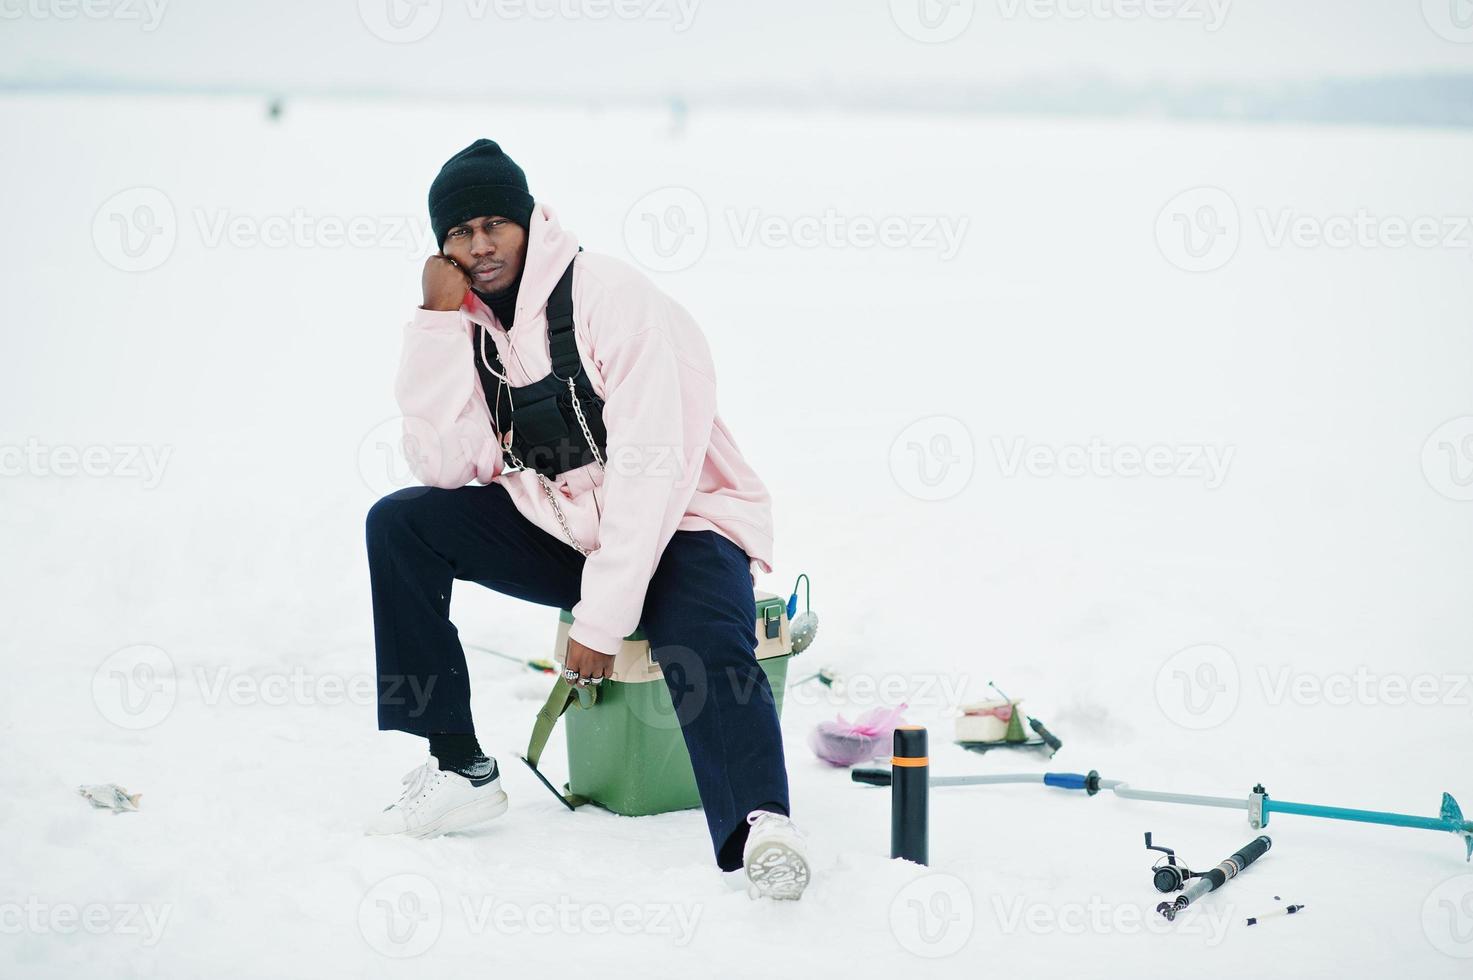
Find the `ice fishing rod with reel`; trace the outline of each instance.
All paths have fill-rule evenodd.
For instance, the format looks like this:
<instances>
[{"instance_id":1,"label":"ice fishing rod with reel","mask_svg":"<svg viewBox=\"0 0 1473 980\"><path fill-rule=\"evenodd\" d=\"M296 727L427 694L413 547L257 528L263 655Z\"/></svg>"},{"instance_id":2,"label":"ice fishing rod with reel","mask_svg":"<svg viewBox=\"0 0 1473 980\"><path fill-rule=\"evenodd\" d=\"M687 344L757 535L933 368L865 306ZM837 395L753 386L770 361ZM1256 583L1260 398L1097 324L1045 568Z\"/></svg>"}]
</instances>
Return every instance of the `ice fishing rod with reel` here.
<instances>
[{"instance_id":1,"label":"ice fishing rod with reel","mask_svg":"<svg viewBox=\"0 0 1473 980\"><path fill-rule=\"evenodd\" d=\"M1174 901L1158 903L1157 911L1169 921L1203 896L1219 888L1237 875L1268 851L1273 843L1268 836L1259 836L1212 869L1204 873L1192 875L1181 894ZM1158 871L1157 888L1161 891L1161 882ZM1146 836L1149 845L1149 832Z\"/></svg>"},{"instance_id":2,"label":"ice fishing rod with reel","mask_svg":"<svg viewBox=\"0 0 1473 980\"><path fill-rule=\"evenodd\" d=\"M1173 849L1152 844L1152 832L1146 831L1144 837L1146 849L1162 852L1165 857L1159 858L1153 868L1153 885L1158 892L1167 893L1181 890L1190 879L1201 877L1201 873L1193 872L1184 864L1179 863Z\"/></svg>"}]
</instances>

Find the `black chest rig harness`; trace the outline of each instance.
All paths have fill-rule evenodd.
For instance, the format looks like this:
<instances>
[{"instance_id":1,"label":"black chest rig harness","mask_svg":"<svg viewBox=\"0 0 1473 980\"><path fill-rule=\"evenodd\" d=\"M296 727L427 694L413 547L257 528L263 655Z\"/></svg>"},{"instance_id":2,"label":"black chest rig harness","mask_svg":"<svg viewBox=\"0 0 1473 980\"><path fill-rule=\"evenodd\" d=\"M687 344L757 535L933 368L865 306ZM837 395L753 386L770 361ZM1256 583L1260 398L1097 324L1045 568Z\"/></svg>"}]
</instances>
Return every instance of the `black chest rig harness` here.
<instances>
[{"instance_id":1,"label":"black chest rig harness","mask_svg":"<svg viewBox=\"0 0 1473 980\"><path fill-rule=\"evenodd\" d=\"M563 473L596 462L603 466L607 449L607 435L602 416L603 403L582 368L575 337L572 295L572 260L551 292L546 304L551 371L541 379L525 386L512 387L494 344L487 344L485 326L479 326L477 367L498 438L502 440L503 450L514 467L535 470L552 500L547 482ZM495 372L486 361L488 356L494 360Z\"/></svg>"}]
</instances>

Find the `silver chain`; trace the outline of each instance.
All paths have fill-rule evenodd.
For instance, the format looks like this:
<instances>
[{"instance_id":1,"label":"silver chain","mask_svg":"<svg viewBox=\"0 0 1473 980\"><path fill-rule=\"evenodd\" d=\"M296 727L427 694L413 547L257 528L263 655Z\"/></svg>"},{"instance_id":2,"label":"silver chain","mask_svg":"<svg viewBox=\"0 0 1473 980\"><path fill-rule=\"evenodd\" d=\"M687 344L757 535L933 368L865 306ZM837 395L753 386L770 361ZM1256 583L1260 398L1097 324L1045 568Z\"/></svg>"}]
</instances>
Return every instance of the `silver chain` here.
<instances>
[{"instance_id":1,"label":"silver chain","mask_svg":"<svg viewBox=\"0 0 1473 980\"><path fill-rule=\"evenodd\" d=\"M531 470L511 448L509 438L503 445L503 452L517 469L528 470L535 474L543 491L546 496L563 531L572 546L586 558L590 552L582 546L573 534L549 481L540 471ZM592 435L577 394L574 380L576 376L566 379L575 413L586 442L601 470L605 468L605 462ZM482 361L489 370L501 380L497 388L506 387L510 396L510 386L505 377L492 370L486 361L485 346L485 330L482 326L480 333L480 352ZM500 428L498 418L496 428Z\"/></svg>"},{"instance_id":2,"label":"silver chain","mask_svg":"<svg viewBox=\"0 0 1473 980\"><path fill-rule=\"evenodd\" d=\"M562 529L572 546L586 558L590 553L577 540L573 534L562 510L558 504L553 490L549 481L540 472L531 470L526 466L509 446L504 446L503 451L509 457L516 468L533 472L536 476L543 491L552 507Z\"/></svg>"},{"instance_id":3,"label":"silver chain","mask_svg":"<svg viewBox=\"0 0 1473 980\"><path fill-rule=\"evenodd\" d=\"M606 469L604 460L591 433L575 389L574 378L570 377L567 382L576 416L585 437L586 442L601 470Z\"/></svg>"}]
</instances>

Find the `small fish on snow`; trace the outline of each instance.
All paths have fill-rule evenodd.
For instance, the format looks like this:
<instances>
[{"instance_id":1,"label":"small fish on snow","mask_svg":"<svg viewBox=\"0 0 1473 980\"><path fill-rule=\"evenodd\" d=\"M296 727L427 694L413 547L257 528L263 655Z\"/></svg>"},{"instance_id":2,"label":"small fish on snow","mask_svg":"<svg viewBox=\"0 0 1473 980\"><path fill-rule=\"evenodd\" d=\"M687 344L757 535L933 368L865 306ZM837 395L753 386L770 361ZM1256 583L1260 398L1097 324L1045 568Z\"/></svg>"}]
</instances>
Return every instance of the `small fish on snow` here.
<instances>
[{"instance_id":1,"label":"small fish on snow","mask_svg":"<svg viewBox=\"0 0 1473 980\"><path fill-rule=\"evenodd\" d=\"M111 810L115 812L137 811L141 793L129 795L123 787L116 784L97 784L78 787L78 793L85 798L96 808Z\"/></svg>"}]
</instances>

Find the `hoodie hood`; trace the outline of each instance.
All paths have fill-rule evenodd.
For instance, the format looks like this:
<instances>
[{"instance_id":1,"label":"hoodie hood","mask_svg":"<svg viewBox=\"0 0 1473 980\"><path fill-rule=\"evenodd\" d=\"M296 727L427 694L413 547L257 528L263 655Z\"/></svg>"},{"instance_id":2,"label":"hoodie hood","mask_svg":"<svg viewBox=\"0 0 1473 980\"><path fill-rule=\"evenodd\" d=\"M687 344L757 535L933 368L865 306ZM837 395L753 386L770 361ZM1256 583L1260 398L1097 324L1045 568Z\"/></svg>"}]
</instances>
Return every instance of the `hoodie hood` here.
<instances>
[{"instance_id":1,"label":"hoodie hood","mask_svg":"<svg viewBox=\"0 0 1473 980\"><path fill-rule=\"evenodd\" d=\"M544 309L551 292L579 248L576 236L562 227L553 209L541 202L535 202L528 228L528 246L517 295L514 324L523 324ZM468 290L467 313L484 310L484 304Z\"/></svg>"}]
</instances>

